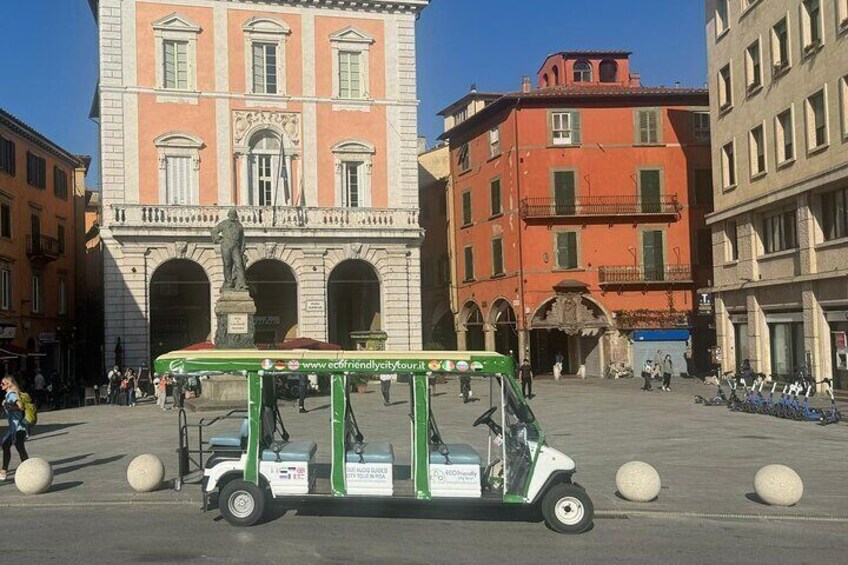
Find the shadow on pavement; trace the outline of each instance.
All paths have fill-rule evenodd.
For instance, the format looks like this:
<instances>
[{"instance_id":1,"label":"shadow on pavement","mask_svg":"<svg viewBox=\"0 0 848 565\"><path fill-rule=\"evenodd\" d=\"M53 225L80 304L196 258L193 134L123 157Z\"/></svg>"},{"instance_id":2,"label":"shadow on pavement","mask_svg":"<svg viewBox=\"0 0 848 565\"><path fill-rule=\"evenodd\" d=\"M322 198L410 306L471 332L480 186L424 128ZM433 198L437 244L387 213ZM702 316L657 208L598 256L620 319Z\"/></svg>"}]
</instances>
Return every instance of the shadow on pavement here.
<instances>
[{"instance_id":1,"label":"shadow on pavement","mask_svg":"<svg viewBox=\"0 0 848 565\"><path fill-rule=\"evenodd\" d=\"M746 499L759 505L770 506L765 502L754 492L750 492L745 495Z\"/></svg>"},{"instance_id":2,"label":"shadow on pavement","mask_svg":"<svg viewBox=\"0 0 848 565\"><path fill-rule=\"evenodd\" d=\"M70 434L67 432L60 432L55 434L47 435L37 435L27 440L27 444L28 443L42 439L50 439L61 436Z\"/></svg>"},{"instance_id":3,"label":"shadow on pavement","mask_svg":"<svg viewBox=\"0 0 848 565\"><path fill-rule=\"evenodd\" d=\"M50 461L51 465L55 467L56 466L65 464L70 463L91 457L94 453L87 453L89 454L80 455L58 460Z\"/></svg>"},{"instance_id":4,"label":"shadow on pavement","mask_svg":"<svg viewBox=\"0 0 848 565\"><path fill-rule=\"evenodd\" d=\"M36 438L42 435L62 430L69 428L83 425L85 422L77 422L75 423L49 424L38 424L32 428L31 438Z\"/></svg>"},{"instance_id":5,"label":"shadow on pavement","mask_svg":"<svg viewBox=\"0 0 848 565\"><path fill-rule=\"evenodd\" d=\"M84 484L83 481L72 481L64 483L54 484L46 493L54 493L69 490Z\"/></svg>"},{"instance_id":6,"label":"shadow on pavement","mask_svg":"<svg viewBox=\"0 0 848 565\"><path fill-rule=\"evenodd\" d=\"M88 462L59 469L54 471L54 475L64 474L85 468L95 466L108 464L122 459L126 457L126 454L122 454L106 458L92 460Z\"/></svg>"}]
</instances>

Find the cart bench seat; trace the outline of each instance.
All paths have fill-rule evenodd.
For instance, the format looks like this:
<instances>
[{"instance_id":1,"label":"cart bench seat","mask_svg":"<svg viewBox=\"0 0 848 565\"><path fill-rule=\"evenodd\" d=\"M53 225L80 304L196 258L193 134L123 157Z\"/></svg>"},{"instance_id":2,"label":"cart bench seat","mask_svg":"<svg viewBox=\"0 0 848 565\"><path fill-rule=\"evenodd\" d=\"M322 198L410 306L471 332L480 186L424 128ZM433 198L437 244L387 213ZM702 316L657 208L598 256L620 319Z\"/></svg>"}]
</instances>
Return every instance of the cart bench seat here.
<instances>
[{"instance_id":1,"label":"cart bench seat","mask_svg":"<svg viewBox=\"0 0 848 565\"><path fill-rule=\"evenodd\" d=\"M279 460L285 462L310 462L314 457L317 451L317 445L315 442L303 440L305 441L293 441L285 443L279 453ZM262 451L262 461L269 462L273 462L278 460L277 455L272 448L267 448Z\"/></svg>"},{"instance_id":2,"label":"cart bench seat","mask_svg":"<svg viewBox=\"0 0 848 565\"><path fill-rule=\"evenodd\" d=\"M443 455L439 450L439 446L435 445L431 445L430 456L430 464L437 464L477 465L478 467L481 463L481 458L474 448L467 444L446 444L448 452L447 456Z\"/></svg>"},{"instance_id":3,"label":"cart bench seat","mask_svg":"<svg viewBox=\"0 0 848 565\"><path fill-rule=\"evenodd\" d=\"M246 418L241 421L242 423L239 432L224 433L218 436L212 437L209 441L209 445L214 448L218 447L239 449L244 447L247 441L249 430L249 424Z\"/></svg>"},{"instance_id":4,"label":"cart bench seat","mask_svg":"<svg viewBox=\"0 0 848 565\"><path fill-rule=\"evenodd\" d=\"M394 460L393 448L390 442L369 442L364 444L361 456L353 450L348 450L346 454L346 462L351 463L386 463L393 464Z\"/></svg>"}]
</instances>

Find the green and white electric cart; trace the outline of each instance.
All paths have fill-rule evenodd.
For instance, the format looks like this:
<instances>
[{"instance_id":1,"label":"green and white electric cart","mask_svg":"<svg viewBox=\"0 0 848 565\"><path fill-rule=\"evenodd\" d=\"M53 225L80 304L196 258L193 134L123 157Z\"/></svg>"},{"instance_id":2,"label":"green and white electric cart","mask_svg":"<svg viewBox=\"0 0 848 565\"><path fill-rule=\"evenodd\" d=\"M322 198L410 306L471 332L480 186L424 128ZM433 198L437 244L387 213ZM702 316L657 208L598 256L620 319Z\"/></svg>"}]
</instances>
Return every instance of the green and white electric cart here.
<instances>
[{"instance_id":1,"label":"green and white electric cart","mask_svg":"<svg viewBox=\"0 0 848 565\"><path fill-rule=\"evenodd\" d=\"M208 350L204 351L178 351L161 356L155 362L156 373L180 376L243 375L247 392L247 409L232 412L224 418L239 418L241 428L230 435L218 435L205 440L202 433L223 418L205 419L194 425L198 431L197 449L189 448L189 427L184 411L180 413L179 447L180 475L177 484L192 482L192 474L203 486L204 510L215 493L222 516L233 525L250 526L261 520L267 503L280 498L290 503L311 498L340 499L369 497L433 503L445 501L539 507L548 526L561 533L580 533L591 527L594 512L592 501L583 488L574 481L576 466L570 457L550 447L515 378L515 366L511 357L485 352L441 352ZM351 385L361 377L389 373L410 384L410 461L396 461L392 443L364 436L359 428L350 398ZM486 379L492 392L489 407L470 425L487 427L489 448L483 456L469 444L445 442L431 407L430 381L439 376L453 377L473 376L476 382ZM319 375L330 381L330 445L320 445L308 439L291 439L279 411L274 387L278 379L306 374ZM318 452L329 453L330 465L317 463Z\"/></svg>"}]
</instances>

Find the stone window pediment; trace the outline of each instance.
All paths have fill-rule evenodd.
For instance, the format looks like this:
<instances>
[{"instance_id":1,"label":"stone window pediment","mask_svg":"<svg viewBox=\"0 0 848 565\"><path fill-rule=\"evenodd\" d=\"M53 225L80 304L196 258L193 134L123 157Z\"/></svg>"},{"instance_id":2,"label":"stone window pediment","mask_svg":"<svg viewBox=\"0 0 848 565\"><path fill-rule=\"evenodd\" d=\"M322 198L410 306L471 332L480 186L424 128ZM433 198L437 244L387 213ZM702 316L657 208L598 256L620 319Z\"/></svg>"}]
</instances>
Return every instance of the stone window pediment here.
<instances>
[{"instance_id":1,"label":"stone window pediment","mask_svg":"<svg viewBox=\"0 0 848 565\"><path fill-rule=\"evenodd\" d=\"M363 31L353 26L348 26L330 35L333 67L333 98L345 100L367 100L371 99L370 86L370 46L375 43L375 39Z\"/></svg>"},{"instance_id":2,"label":"stone window pediment","mask_svg":"<svg viewBox=\"0 0 848 565\"><path fill-rule=\"evenodd\" d=\"M156 89L172 91L192 92L197 90L196 70L197 50L197 39L202 30L200 26L188 18L176 12L155 21L152 25L154 31L156 70Z\"/></svg>"},{"instance_id":3,"label":"stone window pediment","mask_svg":"<svg viewBox=\"0 0 848 565\"><path fill-rule=\"evenodd\" d=\"M336 174L335 179L336 205L344 207L363 207L368 208L372 206L371 191L372 162L376 149L372 144L361 141L347 140L335 144L332 149Z\"/></svg>"},{"instance_id":4,"label":"stone window pediment","mask_svg":"<svg viewBox=\"0 0 848 565\"><path fill-rule=\"evenodd\" d=\"M243 32L250 34L261 34L278 36L291 34L291 29L285 22L276 19L264 17L253 17L246 22L243 27Z\"/></svg>"},{"instance_id":5,"label":"stone window pediment","mask_svg":"<svg viewBox=\"0 0 848 565\"><path fill-rule=\"evenodd\" d=\"M153 29L157 31L168 31L192 33L196 34L201 32L202 28L187 17L175 12L155 21L152 25Z\"/></svg>"},{"instance_id":6,"label":"stone window pediment","mask_svg":"<svg viewBox=\"0 0 848 565\"><path fill-rule=\"evenodd\" d=\"M349 26L330 35L330 39L331 43L361 44L364 48L371 45L375 42L374 38L363 31L353 26Z\"/></svg>"},{"instance_id":7,"label":"stone window pediment","mask_svg":"<svg viewBox=\"0 0 848 565\"><path fill-rule=\"evenodd\" d=\"M251 17L243 26L245 41L245 76L246 92L250 94L277 96L286 94L286 41L292 30L283 20L267 17Z\"/></svg>"},{"instance_id":8,"label":"stone window pediment","mask_svg":"<svg viewBox=\"0 0 848 565\"><path fill-rule=\"evenodd\" d=\"M200 151L206 146L201 139L193 134L182 132L168 132L156 138L153 142L157 149L159 165L159 184L160 204L195 204L199 203L200 157Z\"/></svg>"}]
</instances>

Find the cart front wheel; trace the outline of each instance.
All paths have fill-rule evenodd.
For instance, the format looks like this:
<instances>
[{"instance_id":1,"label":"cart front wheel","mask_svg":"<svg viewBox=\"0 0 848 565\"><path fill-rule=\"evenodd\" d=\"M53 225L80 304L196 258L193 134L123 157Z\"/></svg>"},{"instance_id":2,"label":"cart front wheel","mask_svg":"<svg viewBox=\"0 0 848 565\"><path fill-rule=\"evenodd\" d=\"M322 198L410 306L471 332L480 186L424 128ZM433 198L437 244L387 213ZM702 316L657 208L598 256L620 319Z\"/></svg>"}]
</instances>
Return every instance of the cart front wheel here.
<instances>
[{"instance_id":1,"label":"cart front wheel","mask_svg":"<svg viewBox=\"0 0 848 565\"><path fill-rule=\"evenodd\" d=\"M558 484L549 489L542 499L541 508L545 522L554 530L560 533L578 534L587 530L593 522L594 508L591 500L584 490L574 485L568 484Z\"/></svg>"},{"instance_id":2,"label":"cart front wheel","mask_svg":"<svg viewBox=\"0 0 848 565\"><path fill-rule=\"evenodd\" d=\"M227 483L221 490L219 497L219 509L224 518L232 525L245 527L255 525L263 516L265 504L265 493L259 486L242 480L234 480Z\"/></svg>"}]
</instances>

